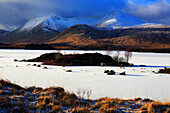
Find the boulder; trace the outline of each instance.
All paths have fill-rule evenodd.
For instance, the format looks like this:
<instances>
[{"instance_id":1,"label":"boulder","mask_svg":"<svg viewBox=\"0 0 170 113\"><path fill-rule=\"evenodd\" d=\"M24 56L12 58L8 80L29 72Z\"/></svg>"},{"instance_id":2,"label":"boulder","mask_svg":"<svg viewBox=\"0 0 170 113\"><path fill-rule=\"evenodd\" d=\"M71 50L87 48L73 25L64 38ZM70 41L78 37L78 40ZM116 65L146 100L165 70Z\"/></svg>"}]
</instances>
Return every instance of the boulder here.
<instances>
[{"instance_id":1,"label":"boulder","mask_svg":"<svg viewBox=\"0 0 170 113\"><path fill-rule=\"evenodd\" d=\"M72 70L66 70L66 72L72 72Z\"/></svg>"},{"instance_id":2,"label":"boulder","mask_svg":"<svg viewBox=\"0 0 170 113\"><path fill-rule=\"evenodd\" d=\"M108 70L104 70L104 73L108 73L110 71Z\"/></svg>"},{"instance_id":3,"label":"boulder","mask_svg":"<svg viewBox=\"0 0 170 113\"><path fill-rule=\"evenodd\" d=\"M120 75L126 75L126 74L125 70L124 72L120 73Z\"/></svg>"},{"instance_id":4,"label":"boulder","mask_svg":"<svg viewBox=\"0 0 170 113\"><path fill-rule=\"evenodd\" d=\"M116 72L112 70L111 70L106 74L109 75L115 75Z\"/></svg>"}]
</instances>

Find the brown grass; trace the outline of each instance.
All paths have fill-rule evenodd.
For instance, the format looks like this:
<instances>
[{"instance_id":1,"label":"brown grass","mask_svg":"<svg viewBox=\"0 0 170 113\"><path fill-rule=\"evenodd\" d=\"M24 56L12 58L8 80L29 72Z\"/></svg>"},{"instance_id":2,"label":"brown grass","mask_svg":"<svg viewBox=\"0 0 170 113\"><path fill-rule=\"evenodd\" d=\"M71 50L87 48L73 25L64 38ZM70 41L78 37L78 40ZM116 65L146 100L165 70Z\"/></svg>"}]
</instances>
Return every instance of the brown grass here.
<instances>
[{"instance_id":1,"label":"brown grass","mask_svg":"<svg viewBox=\"0 0 170 113\"><path fill-rule=\"evenodd\" d=\"M146 99L137 98L133 99L126 100L117 98L101 98L94 100L90 100L88 99L82 102L83 98L79 98L73 93L65 92L63 88L59 87L54 87L46 88L44 91L42 88L38 88L34 87L35 88L31 88L23 89L26 91L21 95L17 95L13 94L12 96L10 95L1 95L0 98L0 108L10 108L9 112L21 112L27 110L24 108L30 108L30 110L44 110L51 109L51 113L59 112L63 112L61 107L66 107L70 108L66 111L70 112L77 113L85 113L94 112L98 111L102 113L112 113L121 111L122 112L132 112L151 113L170 113L170 102L160 102L151 100L146 98ZM7 82L2 82L0 83L7 84L3 87L7 87L6 86L10 89L8 90L16 90L15 87L18 88L16 85L12 85L11 83ZM25 93L33 92L31 91L35 92L40 91L35 95L37 96L30 96ZM33 101L34 101L35 105L29 103ZM14 109L18 107L20 108L16 109ZM10 88L8 87L10 84ZM16 102L11 102L14 101Z\"/></svg>"},{"instance_id":2,"label":"brown grass","mask_svg":"<svg viewBox=\"0 0 170 113\"><path fill-rule=\"evenodd\" d=\"M91 111L89 109L85 107L81 108L82 107L76 107L78 108L73 108L71 111L71 113L89 113Z\"/></svg>"},{"instance_id":3,"label":"brown grass","mask_svg":"<svg viewBox=\"0 0 170 113\"><path fill-rule=\"evenodd\" d=\"M56 105L54 106L53 106L51 111L49 112L52 113L61 112L62 111L61 106Z\"/></svg>"}]
</instances>

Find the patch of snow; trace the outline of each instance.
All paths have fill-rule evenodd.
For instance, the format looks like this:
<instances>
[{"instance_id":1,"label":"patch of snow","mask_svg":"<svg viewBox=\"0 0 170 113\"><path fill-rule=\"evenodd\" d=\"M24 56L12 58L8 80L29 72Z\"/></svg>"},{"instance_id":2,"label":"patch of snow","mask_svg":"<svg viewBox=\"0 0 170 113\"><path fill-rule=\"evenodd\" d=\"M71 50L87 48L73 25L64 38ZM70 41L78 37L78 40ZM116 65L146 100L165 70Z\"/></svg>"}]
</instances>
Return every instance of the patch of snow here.
<instances>
[{"instance_id":1,"label":"patch of snow","mask_svg":"<svg viewBox=\"0 0 170 113\"><path fill-rule=\"evenodd\" d=\"M31 30L37 26L41 24L47 19L50 17L47 16L45 17L41 17L33 19L29 21L23 26L21 27L20 31L29 30Z\"/></svg>"},{"instance_id":2,"label":"patch of snow","mask_svg":"<svg viewBox=\"0 0 170 113\"><path fill-rule=\"evenodd\" d=\"M159 24L153 23L143 23L145 24L137 25L138 26L125 27L123 28L170 28L170 25Z\"/></svg>"},{"instance_id":3,"label":"patch of snow","mask_svg":"<svg viewBox=\"0 0 170 113\"><path fill-rule=\"evenodd\" d=\"M0 29L2 30L11 31L17 29L17 26L13 26L1 25L0 23Z\"/></svg>"},{"instance_id":4,"label":"patch of snow","mask_svg":"<svg viewBox=\"0 0 170 113\"><path fill-rule=\"evenodd\" d=\"M75 18L66 18L58 16L51 16L44 22L43 27L44 28L49 28L54 30L59 31L61 32L67 28L68 28L74 25L82 24L91 25L91 22L95 20L91 19L87 19Z\"/></svg>"},{"instance_id":5,"label":"patch of snow","mask_svg":"<svg viewBox=\"0 0 170 113\"><path fill-rule=\"evenodd\" d=\"M51 31L48 29L59 31L61 32L67 28L73 26L73 25L82 24L91 25L91 22L95 20L94 19L90 19L74 18L66 18L58 16L45 16L47 17L42 17L33 19L29 21L22 27L21 27L20 31L29 30L31 30L41 24L43 25L41 26L43 30L47 31Z\"/></svg>"},{"instance_id":6,"label":"patch of snow","mask_svg":"<svg viewBox=\"0 0 170 113\"><path fill-rule=\"evenodd\" d=\"M121 28L129 26L136 26L142 24L146 23L145 22L137 18L121 12L115 11L111 13L112 14L107 15L104 17L98 20L98 23L101 23L97 26L100 27L104 27L110 29Z\"/></svg>"}]
</instances>

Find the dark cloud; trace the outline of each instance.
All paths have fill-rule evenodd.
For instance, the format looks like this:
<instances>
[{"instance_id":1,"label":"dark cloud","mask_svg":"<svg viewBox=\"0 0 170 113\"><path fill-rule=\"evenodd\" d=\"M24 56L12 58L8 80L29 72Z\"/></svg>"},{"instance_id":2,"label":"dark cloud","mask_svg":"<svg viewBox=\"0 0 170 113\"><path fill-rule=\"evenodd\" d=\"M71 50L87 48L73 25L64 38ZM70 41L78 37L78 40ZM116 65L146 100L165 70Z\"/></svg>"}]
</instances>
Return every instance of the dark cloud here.
<instances>
[{"instance_id":1,"label":"dark cloud","mask_svg":"<svg viewBox=\"0 0 170 113\"><path fill-rule=\"evenodd\" d=\"M107 13L115 8L118 9L125 7L125 0L114 1L112 0L1 0L0 3L0 24L5 24L10 25L12 24L17 25L21 24L30 19L41 16L54 15L59 15L67 17L87 17L96 18L101 16Z\"/></svg>"},{"instance_id":2,"label":"dark cloud","mask_svg":"<svg viewBox=\"0 0 170 113\"><path fill-rule=\"evenodd\" d=\"M9 25L13 25L17 26L22 25L27 21L33 18L42 16L53 15L59 15L67 17L83 17L94 18L98 18L114 10L122 11L124 12L140 18L146 21L153 22L158 22L170 24L170 13L169 15L170 9L169 4L164 0L139 0L127 0L0 0L0 24Z\"/></svg>"}]
</instances>

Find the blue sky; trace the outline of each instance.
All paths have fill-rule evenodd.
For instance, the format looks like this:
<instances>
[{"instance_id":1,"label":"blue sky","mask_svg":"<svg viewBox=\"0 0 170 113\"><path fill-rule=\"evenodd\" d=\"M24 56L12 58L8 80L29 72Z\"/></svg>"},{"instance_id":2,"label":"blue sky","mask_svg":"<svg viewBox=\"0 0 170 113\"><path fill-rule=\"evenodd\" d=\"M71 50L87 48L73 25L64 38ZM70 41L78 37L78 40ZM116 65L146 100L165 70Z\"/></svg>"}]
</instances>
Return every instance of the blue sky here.
<instances>
[{"instance_id":1,"label":"blue sky","mask_svg":"<svg viewBox=\"0 0 170 113\"><path fill-rule=\"evenodd\" d=\"M7 25L20 26L22 25L29 20L33 18L38 17L50 15L58 15L68 17L79 17L94 18L98 18L103 16L115 10L124 12L148 22L153 22L157 23L170 24L170 0L0 0L0 24L3 25Z\"/></svg>"}]
</instances>

